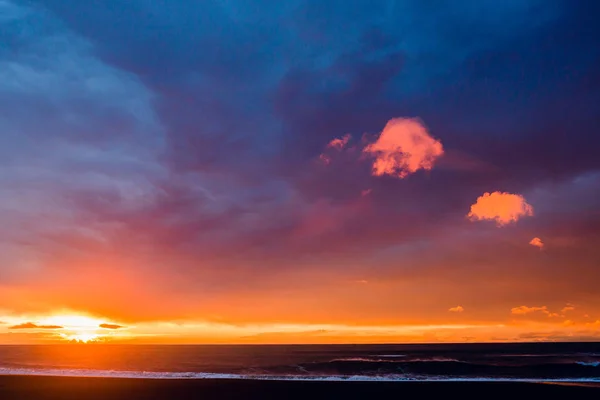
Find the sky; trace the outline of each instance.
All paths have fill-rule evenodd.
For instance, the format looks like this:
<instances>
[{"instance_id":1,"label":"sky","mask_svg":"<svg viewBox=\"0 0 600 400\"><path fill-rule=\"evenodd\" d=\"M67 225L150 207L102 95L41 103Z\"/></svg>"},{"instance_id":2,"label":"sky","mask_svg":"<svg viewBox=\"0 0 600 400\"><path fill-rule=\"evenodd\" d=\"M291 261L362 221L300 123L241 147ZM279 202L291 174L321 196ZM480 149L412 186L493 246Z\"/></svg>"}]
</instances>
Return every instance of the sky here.
<instances>
[{"instance_id":1,"label":"sky","mask_svg":"<svg viewBox=\"0 0 600 400\"><path fill-rule=\"evenodd\" d=\"M325 1L139 0L122 1L0 0L0 343L57 343L71 340L140 343L338 343L599 340L600 333L600 27L596 22L600 4L592 0Z\"/></svg>"}]
</instances>

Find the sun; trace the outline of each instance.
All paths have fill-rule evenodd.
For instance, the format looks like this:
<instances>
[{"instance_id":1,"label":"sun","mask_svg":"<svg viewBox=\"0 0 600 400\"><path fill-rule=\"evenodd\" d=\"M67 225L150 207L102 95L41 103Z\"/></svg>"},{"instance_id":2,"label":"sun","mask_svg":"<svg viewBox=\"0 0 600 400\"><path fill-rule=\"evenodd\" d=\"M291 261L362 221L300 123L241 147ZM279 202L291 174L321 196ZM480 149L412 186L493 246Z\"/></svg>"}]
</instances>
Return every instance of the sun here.
<instances>
[{"instance_id":1,"label":"sun","mask_svg":"<svg viewBox=\"0 0 600 400\"><path fill-rule=\"evenodd\" d=\"M78 333L70 335L66 334L61 334L61 338L62 337L66 340L73 342L84 343L88 343L98 341L98 340L101 336L97 334L85 333Z\"/></svg>"},{"instance_id":2,"label":"sun","mask_svg":"<svg viewBox=\"0 0 600 400\"><path fill-rule=\"evenodd\" d=\"M100 325L105 321L88 316L82 315L53 315L43 320L43 324L60 326L62 331L59 336L65 340L72 342L85 343L95 342L104 337L101 333Z\"/></svg>"}]
</instances>

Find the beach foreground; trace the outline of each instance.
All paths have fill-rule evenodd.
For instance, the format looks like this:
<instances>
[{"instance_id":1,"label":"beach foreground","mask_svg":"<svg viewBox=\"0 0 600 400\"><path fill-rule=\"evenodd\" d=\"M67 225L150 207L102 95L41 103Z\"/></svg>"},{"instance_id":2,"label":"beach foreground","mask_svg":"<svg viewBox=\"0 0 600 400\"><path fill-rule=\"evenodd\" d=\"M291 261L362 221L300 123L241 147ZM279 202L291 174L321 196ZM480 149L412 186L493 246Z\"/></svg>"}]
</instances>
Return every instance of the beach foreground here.
<instances>
[{"instance_id":1,"label":"beach foreground","mask_svg":"<svg viewBox=\"0 0 600 400\"><path fill-rule=\"evenodd\" d=\"M235 380L162 380L64 377L23 376L0 376L0 399L37 399L42 400L75 399L79 400L114 399L140 400L145 399L320 399L376 399L391 395L403 396L417 394L426 398L437 395L458 395L462 398L480 398L484 395L488 396L517 395L521 398L553 394L585 395L600 394L600 388L595 387L534 383L473 382L322 382Z\"/></svg>"}]
</instances>

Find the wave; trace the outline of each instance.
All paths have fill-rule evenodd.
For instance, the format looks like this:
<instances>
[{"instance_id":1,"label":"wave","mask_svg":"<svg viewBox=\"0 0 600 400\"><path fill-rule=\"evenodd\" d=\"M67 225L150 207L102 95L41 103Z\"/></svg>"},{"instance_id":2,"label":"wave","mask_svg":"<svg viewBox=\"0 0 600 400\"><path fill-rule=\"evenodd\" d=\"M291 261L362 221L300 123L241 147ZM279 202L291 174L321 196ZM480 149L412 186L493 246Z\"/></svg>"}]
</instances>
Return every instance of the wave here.
<instances>
[{"instance_id":1,"label":"wave","mask_svg":"<svg viewBox=\"0 0 600 400\"><path fill-rule=\"evenodd\" d=\"M332 359L332 360L328 362L381 362L394 363L417 362L462 362L456 359L441 357L421 358L417 358L397 360L391 360L387 358L402 358L399 356L371 356L369 357L348 357Z\"/></svg>"},{"instance_id":2,"label":"wave","mask_svg":"<svg viewBox=\"0 0 600 400\"><path fill-rule=\"evenodd\" d=\"M405 354L385 354L381 355L376 355L372 357L390 358L398 358L407 357L407 355Z\"/></svg>"},{"instance_id":3,"label":"wave","mask_svg":"<svg viewBox=\"0 0 600 400\"><path fill-rule=\"evenodd\" d=\"M590 366L595 367L600 366L600 361L587 362L579 361L575 363L577 364L586 366Z\"/></svg>"},{"instance_id":4,"label":"wave","mask_svg":"<svg viewBox=\"0 0 600 400\"><path fill-rule=\"evenodd\" d=\"M296 381L370 381L393 382L517 382L560 382L583 383L600 383L600 377L584 378L553 378L543 379L499 377L463 377L441 376L395 375L376 376L368 375L286 375L208 373L204 372L167 372L96 370L86 369L41 369L19 368L0 368L0 375L25 376L79 377L99 378L152 379L195 380L211 379L236 380Z\"/></svg>"},{"instance_id":5,"label":"wave","mask_svg":"<svg viewBox=\"0 0 600 400\"><path fill-rule=\"evenodd\" d=\"M306 374L313 375L398 375L421 376L472 377L535 378L600 378L600 371L594 367L599 366L599 362L584 362L580 361L567 363L561 362L518 365L483 363L460 361L453 359L415 359L411 360L346 358L347 359L337 359L326 362L319 362L307 363L291 366L270 368L266 371L280 373L289 373L294 371L301 371Z\"/></svg>"}]
</instances>

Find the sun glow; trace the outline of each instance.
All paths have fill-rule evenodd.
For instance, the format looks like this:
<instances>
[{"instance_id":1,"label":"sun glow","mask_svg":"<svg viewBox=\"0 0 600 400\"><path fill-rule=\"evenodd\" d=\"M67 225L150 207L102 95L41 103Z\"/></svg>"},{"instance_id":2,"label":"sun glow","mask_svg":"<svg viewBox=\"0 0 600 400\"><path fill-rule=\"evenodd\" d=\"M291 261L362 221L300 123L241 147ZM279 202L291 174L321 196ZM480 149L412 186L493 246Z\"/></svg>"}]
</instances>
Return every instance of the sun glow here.
<instances>
[{"instance_id":1,"label":"sun glow","mask_svg":"<svg viewBox=\"0 0 600 400\"><path fill-rule=\"evenodd\" d=\"M61 329L57 329L58 337L66 341L81 343L99 342L111 337L114 333L103 329L107 324L107 320L101 319L86 315L68 314L55 314L39 320L39 325L53 326L57 326Z\"/></svg>"},{"instance_id":2,"label":"sun glow","mask_svg":"<svg viewBox=\"0 0 600 400\"><path fill-rule=\"evenodd\" d=\"M58 325L70 330L94 330L98 329L100 324L101 324L105 321L86 316L80 315L54 315L46 318L42 321L44 325Z\"/></svg>"},{"instance_id":3,"label":"sun glow","mask_svg":"<svg viewBox=\"0 0 600 400\"><path fill-rule=\"evenodd\" d=\"M97 341L101 338L101 336L97 334L87 333L78 333L71 335L65 334L61 334L61 337L65 339L66 340L73 342L86 343Z\"/></svg>"},{"instance_id":4,"label":"sun glow","mask_svg":"<svg viewBox=\"0 0 600 400\"><path fill-rule=\"evenodd\" d=\"M63 332L60 333L60 337L70 342L87 343L98 341L102 336L99 334L100 326L104 321L92 317L81 315L54 315L43 320L44 325L45 324L61 326Z\"/></svg>"}]
</instances>

